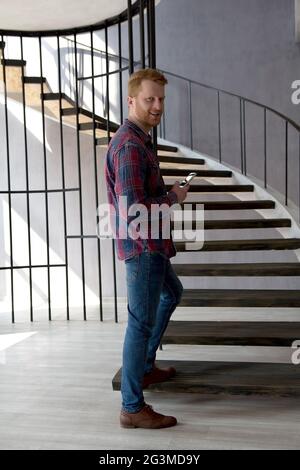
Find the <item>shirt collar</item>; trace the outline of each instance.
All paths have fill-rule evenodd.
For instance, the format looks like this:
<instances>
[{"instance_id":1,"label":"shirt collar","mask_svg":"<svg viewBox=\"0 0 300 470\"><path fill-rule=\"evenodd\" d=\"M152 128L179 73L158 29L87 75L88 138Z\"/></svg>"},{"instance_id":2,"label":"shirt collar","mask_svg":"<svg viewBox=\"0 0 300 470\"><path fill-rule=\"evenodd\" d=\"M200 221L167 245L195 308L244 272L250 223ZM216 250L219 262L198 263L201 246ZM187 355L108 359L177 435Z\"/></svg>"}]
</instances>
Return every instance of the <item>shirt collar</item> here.
<instances>
[{"instance_id":1,"label":"shirt collar","mask_svg":"<svg viewBox=\"0 0 300 470\"><path fill-rule=\"evenodd\" d=\"M141 138L145 145L152 147L152 143L151 136L150 134L146 134L140 127L133 122L128 119L125 119L125 122L128 127L129 127Z\"/></svg>"}]
</instances>

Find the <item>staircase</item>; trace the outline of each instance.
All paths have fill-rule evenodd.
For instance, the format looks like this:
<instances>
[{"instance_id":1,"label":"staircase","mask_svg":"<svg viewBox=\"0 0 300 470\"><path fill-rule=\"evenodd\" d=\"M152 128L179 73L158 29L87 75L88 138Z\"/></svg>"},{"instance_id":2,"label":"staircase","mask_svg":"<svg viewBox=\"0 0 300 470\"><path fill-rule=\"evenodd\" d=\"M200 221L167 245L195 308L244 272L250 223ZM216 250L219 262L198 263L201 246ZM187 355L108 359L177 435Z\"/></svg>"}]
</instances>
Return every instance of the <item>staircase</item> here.
<instances>
[{"instance_id":1,"label":"staircase","mask_svg":"<svg viewBox=\"0 0 300 470\"><path fill-rule=\"evenodd\" d=\"M300 248L300 238L292 237L270 238L268 234L260 238L252 238L250 230L263 231L273 229L288 231L296 224L284 209L280 212L285 216L271 216L279 204L273 197L253 198L257 190L254 184L231 181L237 177L232 170L221 168L210 168L210 162L202 158L189 158L171 145L158 145L160 165L168 189L172 186L170 179L182 179L188 171L196 171L198 175L191 184L188 201L182 204L192 204L193 211L200 202L207 213L218 216L204 221L205 237L212 230L247 230L248 237L244 239L233 238L218 240L205 240L200 252L186 251L185 241L176 241L178 256L184 255L186 261L173 263L175 271L181 279L196 278L200 286L202 276L235 278L242 277L276 277L300 276L300 262L237 262L239 257L234 258L234 252L268 252L278 250L291 253ZM294 340L300 339L300 322L284 321L284 308L300 306L300 291L287 289L192 289L186 288L179 307L193 307L196 313L199 307L282 307L282 321L252 321L171 321L165 333L162 344L236 346L259 346L290 347ZM290 396L300 395L300 368L291 363L281 364L273 363L194 361L158 361L159 367L174 365L178 373L171 381L150 385L149 390L204 393L259 394ZM113 134L118 129L118 124L106 120L80 107L64 93L53 93L44 77L28 77L23 73L27 62L19 60L7 60L3 58L5 43L0 42L1 72L0 80L4 80L10 97L25 97L26 105L38 109L51 116L73 125L81 132L93 135L96 145L107 145L107 129ZM202 252L229 252L233 258L232 262L204 263L201 259ZM120 390L121 369L113 379L113 390ZM236 211L244 216L227 219L221 216ZM264 211L251 218L247 217L248 211ZM218 195L216 200L209 199L205 194ZM252 197L241 200L242 193ZM265 216L268 211L270 216Z\"/></svg>"},{"instance_id":2,"label":"staircase","mask_svg":"<svg viewBox=\"0 0 300 470\"><path fill-rule=\"evenodd\" d=\"M189 257L189 262L173 262L173 268L182 281L189 278L197 278L200 286L202 276L235 278L240 277L283 277L300 275L300 262L239 262L239 252L236 257L234 252L287 250L292 251L300 248L300 238L271 238L267 235L263 238L252 238L249 230L277 228L292 228L292 217L276 217L268 216L268 218L246 217L249 211L266 209L274 212L278 204L274 199L236 200L225 200L235 193L246 192L250 194L254 192L254 185L226 184L207 184L205 178L232 178L232 172L224 170L199 170L206 162L202 159L187 159L190 167L188 171L196 171L200 178L195 178L191 184L189 201L181 205L191 204L194 211L197 203L204 204L204 210L218 214L222 211L241 211L246 214L240 218L223 219L219 217L204 221L205 237L209 230L248 229L246 239L205 240L200 252L186 252L184 240L175 243L178 255L184 254ZM195 318L199 307L239 307L241 311L241 321L229 321L171 320L162 340L162 345L175 345L246 346L291 347L293 341L300 338L300 322L284 321L284 308L300 307L300 290L256 289L185 289L179 307L195 307ZM177 376L166 382L151 385L147 388L152 391L208 393L247 394L290 396L300 396L300 368L291 363L275 363L196 361L160 360L156 363L160 367L174 366L177 371ZM242 321L242 310L246 307L282 307L282 321ZM163 177L174 175L174 179L183 179L188 170L179 167L186 160L175 155L166 156L165 152L160 158ZM234 262L226 263L219 262L209 264L198 261L200 254L208 251L213 252L225 252L232 255ZM222 201L206 201L204 196L195 203L193 195L224 193ZM121 380L121 368L113 379L113 390L120 390ZM166 162L170 163L167 169L162 164ZM173 185L166 182L168 189ZM195 228L195 220L190 227Z\"/></svg>"}]
</instances>

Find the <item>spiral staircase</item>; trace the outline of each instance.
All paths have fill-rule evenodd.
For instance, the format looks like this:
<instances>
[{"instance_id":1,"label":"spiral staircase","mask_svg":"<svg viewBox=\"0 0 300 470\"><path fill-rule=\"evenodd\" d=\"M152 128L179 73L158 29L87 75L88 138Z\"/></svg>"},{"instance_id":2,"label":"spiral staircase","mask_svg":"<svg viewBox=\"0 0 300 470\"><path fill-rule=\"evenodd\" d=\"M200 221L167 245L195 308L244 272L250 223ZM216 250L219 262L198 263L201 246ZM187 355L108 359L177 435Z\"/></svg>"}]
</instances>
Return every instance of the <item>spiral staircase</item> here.
<instances>
[{"instance_id":1,"label":"spiral staircase","mask_svg":"<svg viewBox=\"0 0 300 470\"><path fill-rule=\"evenodd\" d=\"M191 204L195 210L197 202L203 204L205 212L215 216L204 221L205 235L211 230L247 230L248 238L207 240L199 252L187 251L185 241L176 241L177 253L185 255L185 262L175 262L173 266L178 276L185 279L194 278L201 287L201 277L266 277L270 278L300 276L300 264L287 256L287 260L278 262L236 262L240 258L234 252L253 252L277 250L295 254L300 247L300 229L285 208L273 197L244 177L208 158L204 159L196 156L187 156L183 149L169 145L158 145L158 154L162 174L169 189L172 185L171 180L183 178L188 171L196 171L198 176L191 185L188 198L182 205ZM288 289L200 289L185 289L180 307L194 307L195 311L200 307L261 307L265 308L282 307L282 321L170 321L161 344L194 345L290 347L295 340L300 339L300 322L284 320L284 308L300 308L300 291ZM175 392L250 394L293 396L300 394L300 367L292 363L274 363L198 361L157 361L161 368L172 364L177 370L176 377L167 382L151 385L148 390ZM118 125L79 107L65 93L52 93L45 77L30 77L25 74L26 61L8 60L2 55L6 44L0 41L1 66L0 80L5 82L6 90L12 98L20 99L21 94L26 96L26 106L41 108L41 102L46 114L76 127L78 117L78 131L96 136L95 145L107 145L107 128L114 134ZM234 262L203 263L201 254L207 252L230 252ZM120 390L121 369L113 379L113 390ZM259 238L251 238L251 230L268 231ZM204 194L219 194L219 200L205 200ZM222 214L238 213L239 217L222 218ZM269 238L268 229L276 230L277 237ZM196 195L202 199L195 200Z\"/></svg>"}]
</instances>

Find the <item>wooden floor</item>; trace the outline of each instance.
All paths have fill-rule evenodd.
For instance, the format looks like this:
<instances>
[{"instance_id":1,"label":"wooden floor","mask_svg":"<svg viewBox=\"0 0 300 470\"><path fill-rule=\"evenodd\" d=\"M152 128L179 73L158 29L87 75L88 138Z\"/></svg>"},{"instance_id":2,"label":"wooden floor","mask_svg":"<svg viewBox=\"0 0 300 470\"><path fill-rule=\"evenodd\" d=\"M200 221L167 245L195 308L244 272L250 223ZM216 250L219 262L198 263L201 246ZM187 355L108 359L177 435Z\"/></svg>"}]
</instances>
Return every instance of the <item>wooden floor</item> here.
<instances>
[{"instance_id":1,"label":"wooden floor","mask_svg":"<svg viewBox=\"0 0 300 470\"><path fill-rule=\"evenodd\" d=\"M54 322L41 321L30 324L18 313L18 324L9 324L9 315L0 314L0 449L217 449L300 449L300 398L214 395L145 391L145 398L156 410L176 416L179 424L172 429L150 430L120 429L119 424L120 393L112 391L112 379L121 364L122 343L126 322L125 307L120 313L120 324L114 324L112 308L107 304L104 309L105 320L102 324L97 319L98 313L97 308L86 323L76 313L68 323L58 313ZM206 360L224 361L289 362L291 353L290 348L254 347L240 347L187 346L169 344L159 353L157 358L168 360ZM197 313L198 320L221 319L234 320L241 317L241 310L225 308L201 308ZM243 309L243 320L248 321L262 319L266 321L283 319L283 309L249 309ZM195 309L181 308L175 312L174 319L195 319ZM299 320L299 309L284 309L284 319Z\"/></svg>"}]
</instances>

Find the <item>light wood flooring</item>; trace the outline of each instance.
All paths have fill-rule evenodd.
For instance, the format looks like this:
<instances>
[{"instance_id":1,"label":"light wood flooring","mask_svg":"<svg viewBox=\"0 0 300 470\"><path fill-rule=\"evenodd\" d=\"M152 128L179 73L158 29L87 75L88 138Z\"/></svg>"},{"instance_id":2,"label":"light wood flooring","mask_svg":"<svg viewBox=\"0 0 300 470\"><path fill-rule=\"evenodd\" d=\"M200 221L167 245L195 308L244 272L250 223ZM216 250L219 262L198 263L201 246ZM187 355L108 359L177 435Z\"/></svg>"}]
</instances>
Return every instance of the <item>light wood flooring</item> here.
<instances>
[{"instance_id":1,"label":"light wood flooring","mask_svg":"<svg viewBox=\"0 0 300 470\"><path fill-rule=\"evenodd\" d=\"M114 324L112 307L107 303L104 308L105 320L102 324L97 320L98 310L94 308L94 317L84 322L77 311L68 323L58 312L50 324L46 319L29 324L27 316L17 315L18 323L11 325L8 314L0 313L0 346L7 341L19 341L0 351L0 449L173 449L300 449L300 398L270 398L255 396L240 396L184 394L145 392L145 398L157 411L177 416L178 424L175 428L159 430L121 429L119 425L120 393L112 391L111 380L121 363L122 342L126 323L126 304L120 307L120 323ZM286 362L290 360L290 348L211 347L167 345L157 354L160 359L210 360L271 361ZM299 309L253 309L205 308L201 309L179 308L174 315L174 319L195 319L195 313L199 320L218 319L270 320L299 319ZM25 338L18 338L17 333L35 333Z\"/></svg>"}]
</instances>

